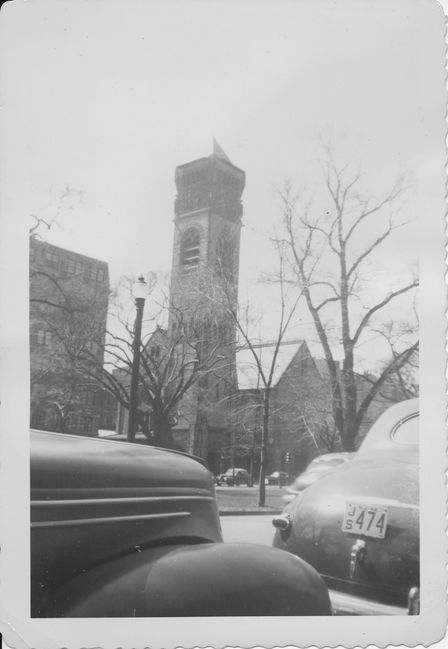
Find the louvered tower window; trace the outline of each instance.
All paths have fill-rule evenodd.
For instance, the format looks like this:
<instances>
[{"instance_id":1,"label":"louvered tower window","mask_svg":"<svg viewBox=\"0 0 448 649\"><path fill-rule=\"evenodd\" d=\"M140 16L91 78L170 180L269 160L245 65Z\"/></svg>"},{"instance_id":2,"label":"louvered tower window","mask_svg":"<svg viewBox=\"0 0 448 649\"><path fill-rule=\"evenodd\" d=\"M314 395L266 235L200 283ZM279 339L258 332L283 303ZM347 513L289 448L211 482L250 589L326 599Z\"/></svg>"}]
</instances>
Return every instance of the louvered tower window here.
<instances>
[{"instance_id":1,"label":"louvered tower window","mask_svg":"<svg viewBox=\"0 0 448 649\"><path fill-rule=\"evenodd\" d=\"M200 236L198 231L194 229L189 229L184 234L181 241L180 264L185 270L191 270L196 268L199 266L200 250Z\"/></svg>"}]
</instances>

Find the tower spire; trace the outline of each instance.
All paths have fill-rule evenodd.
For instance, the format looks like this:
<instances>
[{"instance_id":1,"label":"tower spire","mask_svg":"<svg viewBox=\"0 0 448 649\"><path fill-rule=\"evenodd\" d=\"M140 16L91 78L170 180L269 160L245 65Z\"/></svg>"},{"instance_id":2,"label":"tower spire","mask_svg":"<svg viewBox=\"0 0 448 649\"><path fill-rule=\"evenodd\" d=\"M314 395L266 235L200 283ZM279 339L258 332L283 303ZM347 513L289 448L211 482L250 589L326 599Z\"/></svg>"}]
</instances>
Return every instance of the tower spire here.
<instances>
[{"instance_id":1,"label":"tower spire","mask_svg":"<svg viewBox=\"0 0 448 649\"><path fill-rule=\"evenodd\" d=\"M222 159L230 163L232 162L230 160L224 151L215 138L213 138L213 155Z\"/></svg>"}]
</instances>

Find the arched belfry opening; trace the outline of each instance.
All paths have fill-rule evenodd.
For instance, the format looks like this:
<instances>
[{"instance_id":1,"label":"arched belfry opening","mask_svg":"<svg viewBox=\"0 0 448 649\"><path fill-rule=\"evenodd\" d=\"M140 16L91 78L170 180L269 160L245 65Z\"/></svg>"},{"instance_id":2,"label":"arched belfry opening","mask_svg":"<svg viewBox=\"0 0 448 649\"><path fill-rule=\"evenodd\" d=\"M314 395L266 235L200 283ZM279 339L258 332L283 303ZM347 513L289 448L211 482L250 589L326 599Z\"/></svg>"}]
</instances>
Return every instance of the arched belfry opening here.
<instances>
[{"instance_id":1,"label":"arched belfry opening","mask_svg":"<svg viewBox=\"0 0 448 649\"><path fill-rule=\"evenodd\" d=\"M180 256L179 261L181 269L186 272L192 271L198 267L200 262L200 247L201 239L199 230L193 227L188 229L182 234L180 246Z\"/></svg>"}]
</instances>

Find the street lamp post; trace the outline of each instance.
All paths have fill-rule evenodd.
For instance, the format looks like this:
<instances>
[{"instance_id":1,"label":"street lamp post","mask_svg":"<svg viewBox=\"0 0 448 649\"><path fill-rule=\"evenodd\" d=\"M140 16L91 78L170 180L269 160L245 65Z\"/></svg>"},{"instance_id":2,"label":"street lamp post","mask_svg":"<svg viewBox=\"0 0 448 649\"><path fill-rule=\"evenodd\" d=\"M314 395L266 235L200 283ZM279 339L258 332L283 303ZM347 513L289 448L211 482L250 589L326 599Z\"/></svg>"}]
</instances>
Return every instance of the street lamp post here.
<instances>
[{"instance_id":1,"label":"street lamp post","mask_svg":"<svg viewBox=\"0 0 448 649\"><path fill-rule=\"evenodd\" d=\"M141 335L142 324L144 305L147 292L147 286L143 276L140 276L133 286L133 296L135 301L136 311L136 316L134 328L133 355L131 382L129 400L129 407L128 426L127 441L131 442L135 441L136 427L136 419L138 404L138 393L139 373L140 357Z\"/></svg>"}]
</instances>

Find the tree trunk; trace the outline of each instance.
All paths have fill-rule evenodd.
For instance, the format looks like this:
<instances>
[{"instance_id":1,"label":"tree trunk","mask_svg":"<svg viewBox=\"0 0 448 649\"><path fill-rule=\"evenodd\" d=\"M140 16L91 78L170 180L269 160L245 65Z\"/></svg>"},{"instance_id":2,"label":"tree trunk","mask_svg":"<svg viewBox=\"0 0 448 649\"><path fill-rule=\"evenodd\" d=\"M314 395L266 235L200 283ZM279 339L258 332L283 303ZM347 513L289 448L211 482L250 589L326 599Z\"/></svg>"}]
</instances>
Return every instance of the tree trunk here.
<instances>
[{"instance_id":1,"label":"tree trunk","mask_svg":"<svg viewBox=\"0 0 448 649\"><path fill-rule=\"evenodd\" d=\"M170 425L166 416L162 415L158 416L154 416L153 412L153 440L154 446L165 448L172 448L173 444L172 434Z\"/></svg>"},{"instance_id":2,"label":"tree trunk","mask_svg":"<svg viewBox=\"0 0 448 649\"><path fill-rule=\"evenodd\" d=\"M263 507L265 506L265 482L266 464L267 450L269 427L269 402L270 392L267 388L264 393L263 404L263 410L262 433L260 456L259 487L259 491L258 506Z\"/></svg>"},{"instance_id":3,"label":"tree trunk","mask_svg":"<svg viewBox=\"0 0 448 649\"><path fill-rule=\"evenodd\" d=\"M338 224L339 231L340 251L339 257L340 261L341 317L342 341L344 352L344 356L342 372L342 377L344 392L343 414L344 426L342 438L343 450L351 452L355 450L354 445L357 432L356 425L357 402L356 385L354 373L354 346L350 333L348 276L347 271L345 243L342 236L342 219L339 219Z\"/></svg>"},{"instance_id":4,"label":"tree trunk","mask_svg":"<svg viewBox=\"0 0 448 649\"><path fill-rule=\"evenodd\" d=\"M345 350L345 356L343 365L344 401L344 431L342 439L342 443L344 451L351 452L355 451L355 440L358 432L357 425L357 390L355 377L353 369L353 348L347 343Z\"/></svg>"},{"instance_id":5,"label":"tree trunk","mask_svg":"<svg viewBox=\"0 0 448 649\"><path fill-rule=\"evenodd\" d=\"M312 316L317 333L324 352L325 358L330 376L331 388L331 403L334 422L342 440L344 432L343 400L341 390L341 386L338 379L337 367L332 354L327 334L319 315L319 312L313 304L310 291L306 284L306 278L302 271L302 281L304 285L304 293L308 308Z\"/></svg>"},{"instance_id":6,"label":"tree trunk","mask_svg":"<svg viewBox=\"0 0 448 649\"><path fill-rule=\"evenodd\" d=\"M252 449L250 450L249 465L249 486L253 488L254 479L253 481L254 463L254 450Z\"/></svg>"}]
</instances>

